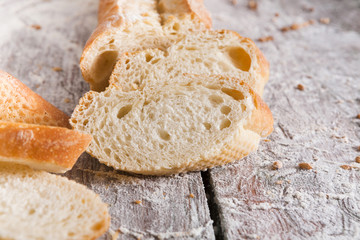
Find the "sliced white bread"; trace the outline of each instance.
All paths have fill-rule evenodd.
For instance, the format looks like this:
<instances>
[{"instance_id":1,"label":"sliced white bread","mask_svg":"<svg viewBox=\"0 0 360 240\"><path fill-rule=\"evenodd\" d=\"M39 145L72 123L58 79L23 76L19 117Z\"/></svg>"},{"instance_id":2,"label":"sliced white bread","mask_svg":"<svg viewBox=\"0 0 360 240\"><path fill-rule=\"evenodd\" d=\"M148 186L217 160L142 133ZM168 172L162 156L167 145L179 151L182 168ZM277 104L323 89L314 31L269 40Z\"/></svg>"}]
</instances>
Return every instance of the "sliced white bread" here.
<instances>
[{"instance_id":1,"label":"sliced white bread","mask_svg":"<svg viewBox=\"0 0 360 240\"><path fill-rule=\"evenodd\" d=\"M70 128L69 120L69 116L68 116L60 110L45 100L17 79L6 72L0 70L0 120L4 120L9 121L52 126L65 127Z\"/></svg>"},{"instance_id":2,"label":"sliced white bread","mask_svg":"<svg viewBox=\"0 0 360 240\"><path fill-rule=\"evenodd\" d=\"M62 173L71 169L81 154L86 150L92 139L90 135L65 128L45 126L41 125L8 122L0 121L0 162L5 162L21 164L29 166L34 169L43 170L56 173Z\"/></svg>"},{"instance_id":3,"label":"sliced white bread","mask_svg":"<svg viewBox=\"0 0 360 240\"><path fill-rule=\"evenodd\" d=\"M273 129L273 119L270 110L257 94L245 83L239 80L220 76L189 75L172 79L164 74L164 79L150 79L144 82L150 85L143 85L142 89L126 92L113 86L100 93L92 91L88 92L80 101L73 114L70 122L74 129L93 135L93 140L87 151L102 162L119 170L148 175L154 175L173 174L188 171L201 170L237 160L256 150L258 146L260 138L269 135Z\"/></svg>"},{"instance_id":4,"label":"sliced white bread","mask_svg":"<svg viewBox=\"0 0 360 240\"><path fill-rule=\"evenodd\" d=\"M86 44L80 61L80 65L84 79L91 84L91 90L102 91L109 85L108 80L117 59L122 53L136 51L151 48L166 48L181 36L189 34L194 31L205 30L211 26L211 19L209 14L203 4L203 0L104 0L100 0L98 15L98 25Z\"/></svg>"},{"instance_id":5,"label":"sliced white bread","mask_svg":"<svg viewBox=\"0 0 360 240\"><path fill-rule=\"evenodd\" d=\"M95 239L100 236L108 229L110 222L110 218L108 213L107 204L103 203L99 196L82 185L63 177L40 171L32 170L25 166L4 163L0 163L0 239L25 240L42 240L49 239L56 240L71 239L75 240L86 239Z\"/></svg>"},{"instance_id":6,"label":"sliced white bread","mask_svg":"<svg viewBox=\"0 0 360 240\"><path fill-rule=\"evenodd\" d=\"M269 74L269 64L261 52L256 46L252 40L243 37L232 31L225 31L204 31L185 36L175 43L166 49L148 49L143 51L132 53L124 53L117 63L111 76L110 83L117 85L125 91L130 91L135 88L141 89L144 85L149 86L150 83L161 84L161 79L169 79L182 77L183 73L204 74L219 74L230 77L237 77L243 80L261 96L265 85L268 80ZM151 81L145 84L144 81Z\"/></svg>"},{"instance_id":7,"label":"sliced white bread","mask_svg":"<svg viewBox=\"0 0 360 240\"><path fill-rule=\"evenodd\" d=\"M77 160L81 153L85 151L91 141L91 136L64 127L70 127L68 116L35 93L21 82L7 73L0 71L0 161L23 164L33 168L52 172L61 173L70 170Z\"/></svg>"}]
</instances>

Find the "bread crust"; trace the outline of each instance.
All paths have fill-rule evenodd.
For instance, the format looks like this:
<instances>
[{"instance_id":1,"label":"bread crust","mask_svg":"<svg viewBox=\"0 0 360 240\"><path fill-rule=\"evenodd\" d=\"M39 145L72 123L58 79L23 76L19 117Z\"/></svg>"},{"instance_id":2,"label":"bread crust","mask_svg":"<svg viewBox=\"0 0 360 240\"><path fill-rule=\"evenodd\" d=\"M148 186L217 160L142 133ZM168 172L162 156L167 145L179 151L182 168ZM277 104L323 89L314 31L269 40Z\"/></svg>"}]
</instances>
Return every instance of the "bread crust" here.
<instances>
[{"instance_id":1,"label":"bread crust","mask_svg":"<svg viewBox=\"0 0 360 240\"><path fill-rule=\"evenodd\" d=\"M44 126L31 124L7 122L0 121L0 161L25 164L33 168L38 169L61 173L71 169L80 155L86 150L92 139L90 135L71 130L65 128Z\"/></svg>"},{"instance_id":2,"label":"bread crust","mask_svg":"<svg viewBox=\"0 0 360 240\"><path fill-rule=\"evenodd\" d=\"M62 127L71 128L69 121L69 116L48 102L39 95L34 92L24 84L20 81L11 75L4 71L0 70L0 86L4 88L6 86L12 89L5 89L10 92L11 90L27 100L22 102L16 103L24 114L24 116L20 119L14 119L14 116L10 116L9 108L13 108L15 106L10 106L10 98L14 98L11 100L20 101L23 99L15 99L14 96L1 96L3 102L4 100L6 104L2 104L3 109L0 112L0 120L22 122L37 124L56 126ZM45 117L49 120L47 122L43 121L43 122L35 121L36 116L42 119ZM26 103L26 110L22 107ZM32 118L31 122L28 121Z\"/></svg>"},{"instance_id":3,"label":"bread crust","mask_svg":"<svg viewBox=\"0 0 360 240\"><path fill-rule=\"evenodd\" d=\"M126 19L120 15L120 8L122 7L117 0L100 0L99 4L98 17L98 25L89 38L84 47L82 55L80 59L80 66L83 77L86 81L90 83L92 89L96 90L97 87L94 81L91 77L91 72L92 62L89 58L94 58L96 53L96 45L100 44L105 39L111 36L116 34L117 31L122 31L126 24ZM211 28L211 18L210 14L206 9L203 3L203 0L181 0L188 6L189 10L188 14L192 15L199 21L203 23L206 28Z\"/></svg>"}]
</instances>

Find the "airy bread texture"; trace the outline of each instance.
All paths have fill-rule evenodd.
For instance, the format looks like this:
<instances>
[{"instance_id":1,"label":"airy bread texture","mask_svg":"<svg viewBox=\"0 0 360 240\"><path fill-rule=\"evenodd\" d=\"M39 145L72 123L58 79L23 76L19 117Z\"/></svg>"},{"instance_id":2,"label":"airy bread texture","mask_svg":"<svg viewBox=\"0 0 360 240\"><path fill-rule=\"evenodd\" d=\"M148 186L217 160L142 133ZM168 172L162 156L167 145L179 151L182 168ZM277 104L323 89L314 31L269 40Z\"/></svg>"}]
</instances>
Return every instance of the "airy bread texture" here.
<instances>
[{"instance_id":1,"label":"airy bread texture","mask_svg":"<svg viewBox=\"0 0 360 240\"><path fill-rule=\"evenodd\" d=\"M237 77L243 80L261 96L265 85L268 80L269 74L269 64L261 52L256 46L252 40L243 37L232 31L225 31L205 31L191 34L183 37L177 42L166 49L149 49L138 52L124 54L117 63L111 76L110 83L115 84L125 91L129 91L135 88L141 89L144 84L148 86L152 83L158 84L165 77L170 79L180 77L185 73L202 74L219 74L230 77ZM146 83L143 81L150 81L151 83Z\"/></svg>"},{"instance_id":2,"label":"airy bread texture","mask_svg":"<svg viewBox=\"0 0 360 240\"><path fill-rule=\"evenodd\" d=\"M267 106L253 90L245 83L237 79L220 76L190 75L174 78L164 75L162 79L148 79L143 82L142 89L125 92L114 85L99 93L93 91L89 92L81 99L72 116L70 122L74 129L93 135L93 140L87 151L104 163L117 169L141 174L154 175L173 174L188 171L201 170L237 160L257 149L260 138L269 135L273 129L273 119L270 111Z\"/></svg>"},{"instance_id":3,"label":"airy bread texture","mask_svg":"<svg viewBox=\"0 0 360 240\"><path fill-rule=\"evenodd\" d=\"M38 95L21 82L6 72L0 70L0 120L6 121L27 123L70 128L69 117L64 113Z\"/></svg>"},{"instance_id":4,"label":"airy bread texture","mask_svg":"<svg viewBox=\"0 0 360 240\"><path fill-rule=\"evenodd\" d=\"M35 93L21 82L5 72L0 71L0 162L7 162L23 164L31 167L35 169L44 170L51 172L62 173L71 169L77 160L81 153L85 151L91 141L92 136L85 134L62 127L70 127L68 116Z\"/></svg>"},{"instance_id":5,"label":"airy bread texture","mask_svg":"<svg viewBox=\"0 0 360 240\"><path fill-rule=\"evenodd\" d=\"M71 169L78 158L85 150L89 145L92 139L90 135L71 130L64 128L30 124L6 122L0 121L0 162L18 163L29 166L34 169L45 170L50 172L61 173Z\"/></svg>"},{"instance_id":6,"label":"airy bread texture","mask_svg":"<svg viewBox=\"0 0 360 240\"><path fill-rule=\"evenodd\" d=\"M80 61L80 65L84 79L91 84L91 90L102 91L109 85L108 81L114 66L121 54L125 52L130 52L152 48L165 48L169 46L180 37L196 31L204 30L211 27L211 19L209 14L203 4L203 0L104 0L100 0L98 19L98 25L86 44Z\"/></svg>"},{"instance_id":7,"label":"airy bread texture","mask_svg":"<svg viewBox=\"0 0 360 240\"><path fill-rule=\"evenodd\" d=\"M95 239L100 236L108 229L110 222L107 205L101 201L100 197L82 185L63 177L50 174L45 172L33 170L25 166L4 163L0 163L0 239L6 239L21 240L25 239L32 240L42 240L49 239L56 240L71 239L75 240L86 239Z\"/></svg>"}]
</instances>

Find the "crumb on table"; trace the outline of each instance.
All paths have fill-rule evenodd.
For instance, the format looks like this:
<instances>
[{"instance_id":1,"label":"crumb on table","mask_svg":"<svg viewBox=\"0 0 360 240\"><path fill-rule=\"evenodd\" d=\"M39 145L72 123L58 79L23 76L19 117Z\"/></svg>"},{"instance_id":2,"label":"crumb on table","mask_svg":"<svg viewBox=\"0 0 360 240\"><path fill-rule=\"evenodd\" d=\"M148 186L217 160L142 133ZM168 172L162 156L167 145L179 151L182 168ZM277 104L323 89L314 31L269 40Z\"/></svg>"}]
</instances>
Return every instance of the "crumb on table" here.
<instances>
[{"instance_id":1,"label":"crumb on table","mask_svg":"<svg viewBox=\"0 0 360 240\"><path fill-rule=\"evenodd\" d=\"M276 161L274 162L273 162L272 166L272 170L277 170L282 168L283 167L283 163L280 161Z\"/></svg>"},{"instance_id":2,"label":"crumb on table","mask_svg":"<svg viewBox=\"0 0 360 240\"><path fill-rule=\"evenodd\" d=\"M262 37L257 40L260 42L264 42L273 41L274 40L273 36L264 36L266 37Z\"/></svg>"},{"instance_id":3,"label":"crumb on table","mask_svg":"<svg viewBox=\"0 0 360 240\"><path fill-rule=\"evenodd\" d=\"M140 200L135 200L134 203L138 205L139 205L143 202Z\"/></svg>"},{"instance_id":4,"label":"crumb on table","mask_svg":"<svg viewBox=\"0 0 360 240\"><path fill-rule=\"evenodd\" d=\"M300 163L298 164L300 165L298 165L300 169L306 170L310 170L313 169L312 165L308 163L304 162Z\"/></svg>"},{"instance_id":5,"label":"crumb on table","mask_svg":"<svg viewBox=\"0 0 360 240\"><path fill-rule=\"evenodd\" d=\"M52 70L56 72L59 72L64 70L60 67L53 67Z\"/></svg>"},{"instance_id":6,"label":"crumb on table","mask_svg":"<svg viewBox=\"0 0 360 240\"><path fill-rule=\"evenodd\" d=\"M31 24L31 28L35 29L36 30L40 30L42 27L41 26L37 24L33 24L32 26Z\"/></svg>"},{"instance_id":7,"label":"crumb on table","mask_svg":"<svg viewBox=\"0 0 360 240\"><path fill-rule=\"evenodd\" d=\"M298 90L303 91L305 90L305 88L302 84L298 84L297 87Z\"/></svg>"},{"instance_id":8,"label":"crumb on table","mask_svg":"<svg viewBox=\"0 0 360 240\"><path fill-rule=\"evenodd\" d=\"M355 159L356 162L359 163L360 163L360 156L357 156Z\"/></svg>"},{"instance_id":9,"label":"crumb on table","mask_svg":"<svg viewBox=\"0 0 360 240\"><path fill-rule=\"evenodd\" d=\"M194 198L195 197L194 194L190 193L189 196L190 198Z\"/></svg>"},{"instance_id":10,"label":"crumb on table","mask_svg":"<svg viewBox=\"0 0 360 240\"><path fill-rule=\"evenodd\" d=\"M249 9L254 10L256 10L258 6L257 1L253 0L249 0L248 3L248 5Z\"/></svg>"},{"instance_id":11,"label":"crumb on table","mask_svg":"<svg viewBox=\"0 0 360 240\"><path fill-rule=\"evenodd\" d=\"M324 18L320 18L319 21L320 23L325 24L329 24L330 22L330 18L326 18L328 17Z\"/></svg>"},{"instance_id":12,"label":"crumb on table","mask_svg":"<svg viewBox=\"0 0 360 240\"><path fill-rule=\"evenodd\" d=\"M315 21L313 20L308 20L308 21L301 23L295 23L289 26L286 26L280 29L282 32L286 32L292 30L298 30L302 28L306 27L315 23Z\"/></svg>"},{"instance_id":13,"label":"crumb on table","mask_svg":"<svg viewBox=\"0 0 360 240\"><path fill-rule=\"evenodd\" d=\"M341 165L340 167L345 170L350 170L353 168L351 166L347 165Z\"/></svg>"}]
</instances>

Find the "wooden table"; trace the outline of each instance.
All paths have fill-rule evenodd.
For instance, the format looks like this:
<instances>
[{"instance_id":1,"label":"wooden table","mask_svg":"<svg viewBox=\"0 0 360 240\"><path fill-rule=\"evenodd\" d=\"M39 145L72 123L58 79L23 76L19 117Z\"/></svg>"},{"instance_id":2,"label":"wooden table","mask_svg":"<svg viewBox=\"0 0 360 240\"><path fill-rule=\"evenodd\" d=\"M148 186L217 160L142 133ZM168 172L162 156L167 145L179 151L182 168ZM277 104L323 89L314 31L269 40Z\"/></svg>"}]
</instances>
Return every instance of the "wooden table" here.
<instances>
[{"instance_id":1,"label":"wooden table","mask_svg":"<svg viewBox=\"0 0 360 240\"><path fill-rule=\"evenodd\" d=\"M268 36L274 37L272 41L256 41L271 64L271 76L263 97L272 110L275 120L274 131L268 141L263 141L258 151L238 162L204 172L197 172L170 177L150 177L134 176L112 170L84 153L74 168L66 176L93 189L109 204L112 219L111 230L100 239L111 239L119 233L118 239L321 239L360 239L360 205L359 164L355 162L355 157L360 154L360 119L355 118L360 112L360 2L356 0L339 1L303 0L295 1L273 0L259 0L256 11L249 9L245 0L205 0L213 16L214 28L226 28L238 31L241 35L256 39ZM0 68L14 75L46 99L70 115L79 99L90 88L82 79L78 64L83 46L96 24L97 0L17 0L1 0L0 5ZM301 162L307 162L313 166L313 170L302 170L297 166ZM283 162L284 168L272 171L271 166L275 160ZM298 23L285 32L280 29ZM299 83L305 87L303 91L296 88ZM349 165L351 169L342 169L340 165ZM315 21L305 26L311 18Z\"/></svg>"}]
</instances>

